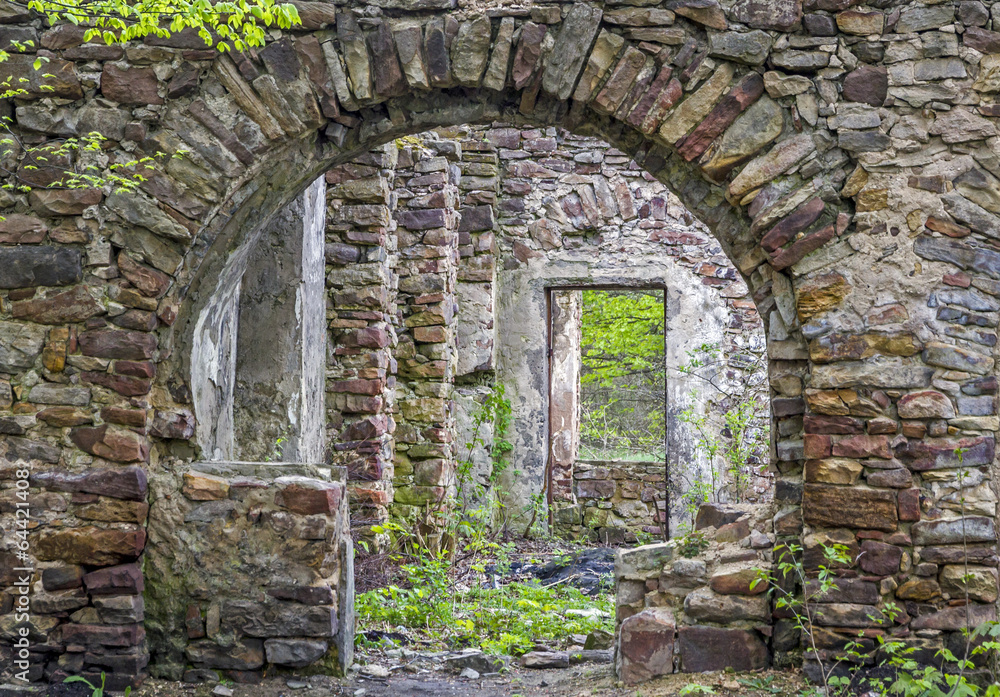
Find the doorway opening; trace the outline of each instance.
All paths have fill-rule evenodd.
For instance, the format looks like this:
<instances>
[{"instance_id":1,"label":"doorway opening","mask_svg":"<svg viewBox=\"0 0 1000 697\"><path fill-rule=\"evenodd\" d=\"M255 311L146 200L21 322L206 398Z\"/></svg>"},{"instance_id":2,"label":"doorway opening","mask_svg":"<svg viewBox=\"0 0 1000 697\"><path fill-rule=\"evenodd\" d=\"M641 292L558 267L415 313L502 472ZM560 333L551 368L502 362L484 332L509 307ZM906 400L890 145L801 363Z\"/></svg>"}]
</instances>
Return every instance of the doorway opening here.
<instances>
[{"instance_id":1,"label":"doorway opening","mask_svg":"<svg viewBox=\"0 0 1000 697\"><path fill-rule=\"evenodd\" d=\"M607 544L618 544L656 537L669 539L669 492L667 471L666 288L589 287L591 288L549 288L549 360L550 487L553 502L577 507L571 520L581 526L576 534Z\"/></svg>"}]
</instances>

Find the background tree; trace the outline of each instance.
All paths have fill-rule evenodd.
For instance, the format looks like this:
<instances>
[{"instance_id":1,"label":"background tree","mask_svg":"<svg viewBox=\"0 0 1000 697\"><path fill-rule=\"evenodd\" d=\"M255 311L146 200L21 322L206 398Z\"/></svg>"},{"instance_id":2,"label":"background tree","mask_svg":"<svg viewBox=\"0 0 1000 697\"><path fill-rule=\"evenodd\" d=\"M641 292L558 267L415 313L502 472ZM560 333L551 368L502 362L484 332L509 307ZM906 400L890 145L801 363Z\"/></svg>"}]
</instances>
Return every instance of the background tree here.
<instances>
[{"instance_id":1,"label":"background tree","mask_svg":"<svg viewBox=\"0 0 1000 697\"><path fill-rule=\"evenodd\" d=\"M581 448L585 456L656 460L665 457L665 383L664 296L662 291L619 291L583 290L582 327L581 414Z\"/></svg>"}]
</instances>

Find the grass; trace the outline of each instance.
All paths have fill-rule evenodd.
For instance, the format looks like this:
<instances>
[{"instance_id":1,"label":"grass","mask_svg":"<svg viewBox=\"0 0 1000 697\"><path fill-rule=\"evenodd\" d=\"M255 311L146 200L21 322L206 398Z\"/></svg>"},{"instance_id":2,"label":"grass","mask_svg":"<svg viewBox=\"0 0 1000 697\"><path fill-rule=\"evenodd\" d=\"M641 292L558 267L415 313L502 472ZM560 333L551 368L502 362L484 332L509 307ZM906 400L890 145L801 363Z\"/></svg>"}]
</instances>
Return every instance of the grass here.
<instances>
[{"instance_id":1,"label":"grass","mask_svg":"<svg viewBox=\"0 0 1000 697\"><path fill-rule=\"evenodd\" d=\"M538 641L557 648L568 646L573 635L585 635L595 630L614 632L614 602L610 595L588 597L575 588L563 585L546 587L515 581L499 588L476 587L439 599L420 588L405 589L395 586L375 590L359 595L357 601L359 625L363 630L378 629L384 631L408 630L413 640L444 648L478 648L488 654L519 655L531 650ZM589 614L572 613L571 609Z\"/></svg>"}]
</instances>

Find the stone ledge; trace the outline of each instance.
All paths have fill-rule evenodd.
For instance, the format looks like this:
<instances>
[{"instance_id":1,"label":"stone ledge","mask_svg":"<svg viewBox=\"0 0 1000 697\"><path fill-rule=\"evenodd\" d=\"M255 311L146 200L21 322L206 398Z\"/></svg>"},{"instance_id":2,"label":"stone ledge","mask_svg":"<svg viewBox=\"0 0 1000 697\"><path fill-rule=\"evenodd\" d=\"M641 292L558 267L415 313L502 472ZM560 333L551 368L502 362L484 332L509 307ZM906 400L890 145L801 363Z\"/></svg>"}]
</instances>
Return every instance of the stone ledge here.
<instances>
[{"instance_id":1,"label":"stone ledge","mask_svg":"<svg viewBox=\"0 0 1000 697\"><path fill-rule=\"evenodd\" d=\"M212 475L225 477L242 476L250 476L266 479L275 479L285 476L303 476L324 481L339 482L346 482L347 474L346 467L303 463L281 462L210 461L196 461L187 466L189 470Z\"/></svg>"}]
</instances>

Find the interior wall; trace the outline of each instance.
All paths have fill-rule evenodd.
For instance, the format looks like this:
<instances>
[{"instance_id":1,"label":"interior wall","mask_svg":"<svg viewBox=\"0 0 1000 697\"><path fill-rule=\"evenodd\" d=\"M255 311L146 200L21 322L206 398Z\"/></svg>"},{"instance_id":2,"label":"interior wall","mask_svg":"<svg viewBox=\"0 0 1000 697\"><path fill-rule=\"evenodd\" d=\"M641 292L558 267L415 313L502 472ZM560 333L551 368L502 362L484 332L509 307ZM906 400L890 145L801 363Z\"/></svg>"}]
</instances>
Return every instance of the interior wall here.
<instances>
[{"instance_id":1,"label":"interior wall","mask_svg":"<svg viewBox=\"0 0 1000 697\"><path fill-rule=\"evenodd\" d=\"M262 238L250 256L239 294L233 414L234 424L234 457L239 460L324 463L325 294L323 240L326 208L325 179L319 178L268 223Z\"/></svg>"},{"instance_id":2,"label":"interior wall","mask_svg":"<svg viewBox=\"0 0 1000 697\"><path fill-rule=\"evenodd\" d=\"M264 225L255 241L235 251L228 263L232 271L226 274L198 319L194 342L192 366L192 386L199 425L198 436L203 453L211 460L324 462L325 303L323 237L326 204L325 183L321 177Z\"/></svg>"}]
</instances>

